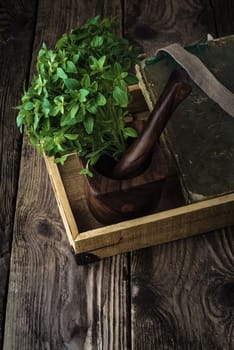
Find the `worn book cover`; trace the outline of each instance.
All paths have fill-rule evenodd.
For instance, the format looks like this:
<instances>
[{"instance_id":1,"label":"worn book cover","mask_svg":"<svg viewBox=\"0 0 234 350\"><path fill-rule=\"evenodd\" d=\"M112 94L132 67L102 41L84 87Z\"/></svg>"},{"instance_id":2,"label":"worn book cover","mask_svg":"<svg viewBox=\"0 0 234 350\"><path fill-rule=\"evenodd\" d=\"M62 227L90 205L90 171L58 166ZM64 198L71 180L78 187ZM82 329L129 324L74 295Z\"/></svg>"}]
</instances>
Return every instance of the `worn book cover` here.
<instances>
[{"instance_id":1,"label":"worn book cover","mask_svg":"<svg viewBox=\"0 0 234 350\"><path fill-rule=\"evenodd\" d=\"M234 188L234 118L225 112L196 85L192 82L192 93L182 103L173 114L168 123L163 136L167 143L176 161L177 166L185 196L188 202L194 202L213 197L233 192ZM191 46L186 49L198 57L221 83L234 93L234 36L229 36L223 38ZM174 69L178 68L178 64L169 55L164 55L161 58L153 57L144 61L138 71L142 88L149 105L153 106L164 87L171 73Z\"/></svg>"}]
</instances>

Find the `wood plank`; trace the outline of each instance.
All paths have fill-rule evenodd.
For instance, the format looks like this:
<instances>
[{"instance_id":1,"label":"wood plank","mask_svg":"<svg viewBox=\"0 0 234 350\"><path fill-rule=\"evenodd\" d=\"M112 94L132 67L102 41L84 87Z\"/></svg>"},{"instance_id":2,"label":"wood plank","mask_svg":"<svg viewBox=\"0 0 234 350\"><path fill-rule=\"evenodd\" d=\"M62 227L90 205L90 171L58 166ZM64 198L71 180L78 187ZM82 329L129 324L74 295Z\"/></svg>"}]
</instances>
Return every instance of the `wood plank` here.
<instances>
[{"instance_id":1,"label":"wood plank","mask_svg":"<svg viewBox=\"0 0 234 350\"><path fill-rule=\"evenodd\" d=\"M87 231L77 236L75 240L75 247L77 252L90 252L100 257L104 257L119 253L142 248L192 236L197 234L214 230L216 228L221 228L227 225L234 225L234 219L233 215L234 209L234 194L227 195L188 205L150 215L144 217L126 221L94 230Z\"/></svg>"},{"instance_id":2,"label":"wood plank","mask_svg":"<svg viewBox=\"0 0 234 350\"><path fill-rule=\"evenodd\" d=\"M159 0L149 1L145 2L141 1L135 1L125 0L125 22L124 26L126 37L133 42L139 44L142 49L148 56L153 55L156 49L164 46L169 43L178 42L183 45L206 39L208 32L215 36L215 25L212 10L210 6L209 0L202 1L192 0L189 1L185 0L168 0L163 2Z\"/></svg>"},{"instance_id":3,"label":"wood plank","mask_svg":"<svg viewBox=\"0 0 234 350\"><path fill-rule=\"evenodd\" d=\"M94 266L82 267L77 268L68 251L68 245L43 162L38 157L25 140L20 187L22 188L17 207L17 222L15 229L6 331L6 339L4 349L91 349L121 349L130 348L130 340L126 329L127 310L124 302L127 298L128 288L128 265L124 255L111 259L107 259ZM133 308L133 327L137 331L133 333L133 349L155 348L164 349L169 341L170 348L194 347L192 341L198 338L200 342L194 343L198 349L208 344L207 348L214 348L232 347L232 330L226 324L226 319L229 324L232 307L230 296L233 290L232 270L233 266L233 249L230 243L232 231L228 230L210 241L210 250L203 247L208 247L207 236L202 240L198 238L191 239L191 246L187 243L190 239L180 243L161 246L151 253L151 249L144 250L145 255L135 261L133 267L140 273L133 276L133 287L131 292L136 308ZM57 2L56 5L41 3L38 14L47 22L43 27L41 19L38 30L42 32L41 39L49 36L52 43L59 30L55 29L51 21L51 14L56 14L57 26L66 27L65 22L73 25L77 19L82 21L87 7L87 14L95 12L97 5L93 2ZM184 337L165 338L164 334L171 336L170 329L178 331L169 317L169 327L164 316L174 309L182 306L176 315L180 319L178 324L184 326ZM206 342L202 327L205 319L211 321L210 331L213 325L221 339L214 338L214 342ZM169 303L162 297L168 294L167 276L172 278L171 298ZM191 317L183 317L190 312L198 316L194 330L189 327ZM149 276L154 287L161 286L163 288L154 288L154 293L150 293L144 282ZM165 268L158 281L156 274L162 263ZM200 279L199 287L205 289L203 294L197 287L198 275ZM161 323L156 327L154 321L157 317ZM206 259L206 252L210 252L212 259ZM194 273L190 275L190 266L194 267ZM182 287L187 276L186 290ZM169 259L171 250L173 255L173 259ZM206 309L204 310L204 297L206 301ZM75 10L71 11L69 6L73 6ZM218 302L214 306L216 295ZM199 242L199 254L197 250L198 242ZM138 326L142 321L142 329ZM229 336L224 339L224 333Z\"/></svg>"},{"instance_id":4,"label":"wood plank","mask_svg":"<svg viewBox=\"0 0 234 350\"><path fill-rule=\"evenodd\" d=\"M0 208L0 292L0 349L2 347L6 299L11 247L13 225L16 196L17 191L18 177L22 140L15 121L16 113L13 109L19 102L19 94L28 75L33 33L36 1L25 1L23 2L15 0L2 0L0 6L0 110Z\"/></svg>"},{"instance_id":5,"label":"wood plank","mask_svg":"<svg viewBox=\"0 0 234 350\"><path fill-rule=\"evenodd\" d=\"M52 186L54 190L55 197L59 208L60 214L62 218L68 238L71 245L73 248L73 241L79 233L78 228L73 215L68 199L66 192L64 188L60 173L57 166L54 161L54 157L50 158L44 155L44 159L46 164L47 170L50 177Z\"/></svg>"},{"instance_id":6,"label":"wood plank","mask_svg":"<svg viewBox=\"0 0 234 350\"><path fill-rule=\"evenodd\" d=\"M70 252L70 247L60 217L44 162L29 144L27 138L24 138L16 216L13 247L6 320L4 349L39 349L129 349L129 335L127 302L128 298L128 263L126 255L104 260L99 263L85 267L77 267L74 259ZM56 2L44 0L39 0L38 16L35 40L34 57L42 41L46 42L49 47L53 46L56 40L63 32L82 23L85 19L97 13L121 14L121 2L94 2L65 0Z\"/></svg>"},{"instance_id":7,"label":"wood plank","mask_svg":"<svg viewBox=\"0 0 234 350\"><path fill-rule=\"evenodd\" d=\"M162 245L156 248L145 249L132 256L132 283L131 287L132 303L132 326L134 330L132 339L133 349L176 349L234 349L233 319L232 314L234 285L233 281L234 267L234 226L197 237L187 239L181 242Z\"/></svg>"},{"instance_id":8,"label":"wood plank","mask_svg":"<svg viewBox=\"0 0 234 350\"><path fill-rule=\"evenodd\" d=\"M131 256L132 346L133 350L150 349L233 349L233 328L229 310L233 307L233 268L234 264L233 245L233 227L199 236L134 252ZM137 42L142 42L142 47L147 54L152 55L156 49L173 42L184 44L205 40L207 33L215 34L216 30L209 1L175 1L171 0L166 2L150 1L146 4L139 1L127 2L125 7L126 13L126 28L129 38ZM224 2L219 2L225 12L226 11Z\"/></svg>"}]
</instances>

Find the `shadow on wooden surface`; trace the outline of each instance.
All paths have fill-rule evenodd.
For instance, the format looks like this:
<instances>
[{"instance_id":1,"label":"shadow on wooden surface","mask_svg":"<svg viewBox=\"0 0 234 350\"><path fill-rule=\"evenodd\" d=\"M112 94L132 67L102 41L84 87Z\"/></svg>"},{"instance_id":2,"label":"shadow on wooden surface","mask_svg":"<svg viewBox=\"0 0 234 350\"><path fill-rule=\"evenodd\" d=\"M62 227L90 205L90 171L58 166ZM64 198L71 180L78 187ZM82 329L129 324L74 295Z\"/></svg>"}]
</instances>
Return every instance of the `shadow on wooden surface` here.
<instances>
[{"instance_id":1,"label":"shadow on wooden surface","mask_svg":"<svg viewBox=\"0 0 234 350\"><path fill-rule=\"evenodd\" d=\"M14 1L1 1L0 10L1 113L0 126L1 187L0 264L1 283L0 292L0 338L3 334L4 304L9 264L12 229L15 215L14 231L4 339L4 350L79 349L135 349L233 349L233 315L234 265L233 229L229 228L205 235L103 260L97 264L86 267L77 267L71 253L43 161L30 146L25 137L21 156L21 140L14 123L15 113L9 108L19 103L19 97L29 69L32 39L34 34L33 63L30 70L32 77L36 55L43 40L51 48L63 32L80 25L85 19L97 14L118 15L121 19L118 31L138 43L149 53L161 46L170 42L178 41L184 44L204 39L208 33L226 34L225 27L234 33L232 4L231 0L223 2L212 0L214 11L207 0L192 0L146 1L75 1L18 0ZM15 204L20 156L21 161L16 213ZM221 16L227 12L229 22ZM36 30L34 35L35 12L36 8ZM216 13L216 25L213 17Z\"/></svg>"},{"instance_id":2,"label":"shadow on wooden surface","mask_svg":"<svg viewBox=\"0 0 234 350\"><path fill-rule=\"evenodd\" d=\"M4 328L4 319L10 259L13 224L18 181L22 139L15 122L16 113L13 109L19 102L21 92L23 83L28 77L33 39L35 19L35 3L31 2L23 4L18 1L6 1L2 0L0 6L0 110L0 165L1 169L0 174L0 273L0 349L1 347Z\"/></svg>"}]
</instances>

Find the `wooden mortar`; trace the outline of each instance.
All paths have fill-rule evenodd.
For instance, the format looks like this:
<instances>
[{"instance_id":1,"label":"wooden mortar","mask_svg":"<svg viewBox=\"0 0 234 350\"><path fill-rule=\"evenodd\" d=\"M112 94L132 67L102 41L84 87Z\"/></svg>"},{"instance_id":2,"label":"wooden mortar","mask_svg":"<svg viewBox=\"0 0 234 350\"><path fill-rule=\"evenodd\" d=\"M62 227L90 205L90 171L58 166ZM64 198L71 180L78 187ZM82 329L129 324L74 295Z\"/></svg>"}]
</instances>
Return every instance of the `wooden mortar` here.
<instances>
[{"instance_id":1,"label":"wooden mortar","mask_svg":"<svg viewBox=\"0 0 234 350\"><path fill-rule=\"evenodd\" d=\"M159 145L159 138L167 122L178 105L188 96L191 91L191 87L188 83L186 74L181 71L175 71L171 75L163 92L150 115L148 120L142 132L136 140L131 145L112 171L110 177L105 176L99 173L96 169L91 169L95 176L91 177L86 176L86 195L89 208L95 217L101 222L105 224L110 224L136 217L141 216L156 208L159 202L164 181L166 179L168 172L167 162Z\"/></svg>"}]
</instances>

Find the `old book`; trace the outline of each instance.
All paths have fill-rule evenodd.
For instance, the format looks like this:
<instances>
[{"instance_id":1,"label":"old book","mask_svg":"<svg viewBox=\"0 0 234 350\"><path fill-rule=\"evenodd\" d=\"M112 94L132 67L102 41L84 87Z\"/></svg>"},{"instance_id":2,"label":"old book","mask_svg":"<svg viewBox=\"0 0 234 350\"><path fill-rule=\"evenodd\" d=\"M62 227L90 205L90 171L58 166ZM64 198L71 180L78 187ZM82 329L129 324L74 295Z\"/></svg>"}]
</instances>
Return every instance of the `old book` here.
<instances>
[{"instance_id":1,"label":"old book","mask_svg":"<svg viewBox=\"0 0 234 350\"><path fill-rule=\"evenodd\" d=\"M234 119L222 109L212 100L196 85L192 83L192 92L180 106L176 110L168 123L164 134L164 138L176 160L179 173L185 196L188 202L194 202L233 192L234 188ZM234 36L229 36L223 38L188 47L187 50L197 56L223 85L234 93L234 71L233 67L234 57ZM144 93L149 105L154 104L164 87L171 73L174 69L178 68L178 64L169 55L165 55L161 58L153 57L145 61L139 69L140 83L143 87Z\"/></svg>"}]
</instances>

